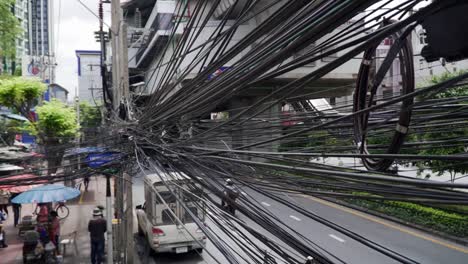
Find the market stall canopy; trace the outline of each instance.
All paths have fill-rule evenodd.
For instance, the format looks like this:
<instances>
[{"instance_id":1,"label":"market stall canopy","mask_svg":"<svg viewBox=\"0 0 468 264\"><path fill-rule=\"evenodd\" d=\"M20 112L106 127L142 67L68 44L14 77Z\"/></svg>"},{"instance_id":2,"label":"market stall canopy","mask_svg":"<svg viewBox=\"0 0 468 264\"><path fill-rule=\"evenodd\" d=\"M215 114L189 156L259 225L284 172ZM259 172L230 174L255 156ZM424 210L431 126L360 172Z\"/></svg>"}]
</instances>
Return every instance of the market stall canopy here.
<instances>
[{"instance_id":1,"label":"market stall canopy","mask_svg":"<svg viewBox=\"0 0 468 264\"><path fill-rule=\"evenodd\" d=\"M19 175L5 176L0 178L0 190L3 190L8 191L11 193L21 193L29 190L36 187L40 184L42 183L46 183L46 181L45 180L41 180L41 176L39 176L32 174L21 174L23 175Z\"/></svg>"},{"instance_id":2,"label":"market stall canopy","mask_svg":"<svg viewBox=\"0 0 468 264\"><path fill-rule=\"evenodd\" d=\"M23 170L24 168L22 167L10 164L0 163L0 172L5 172L12 171Z\"/></svg>"},{"instance_id":3,"label":"market stall canopy","mask_svg":"<svg viewBox=\"0 0 468 264\"><path fill-rule=\"evenodd\" d=\"M102 147L81 147L77 148L74 148L66 150L64 155L65 157L75 155L82 154L97 153L101 153L106 151L106 148Z\"/></svg>"},{"instance_id":4,"label":"market stall canopy","mask_svg":"<svg viewBox=\"0 0 468 264\"><path fill-rule=\"evenodd\" d=\"M12 200L13 203L25 204L30 203L42 203L57 202L69 200L79 196L81 192L77 189L72 188L57 184L48 184L42 186L36 187L29 190L20 194L13 199Z\"/></svg>"},{"instance_id":5,"label":"market stall canopy","mask_svg":"<svg viewBox=\"0 0 468 264\"><path fill-rule=\"evenodd\" d=\"M35 152L31 152L32 157L40 158L44 158L46 156L43 154Z\"/></svg>"},{"instance_id":6,"label":"market stall canopy","mask_svg":"<svg viewBox=\"0 0 468 264\"><path fill-rule=\"evenodd\" d=\"M22 160L33 156L33 154L29 152L24 151L23 148L17 147L13 147L9 146L11 147L0 147L0 161L9 161Z\"/></svg>"},{"instance_id":7,"label":"market stall canopy","mask_svg":"<svg viewBox=\"0 0 468 264\"><path fill-rule=\"evenodd\" d=\"M8 113L1 113L0 115L10 119L12 119L20 121L28 121L28 119L20 115Z\"/></svg>"}]
</instances>

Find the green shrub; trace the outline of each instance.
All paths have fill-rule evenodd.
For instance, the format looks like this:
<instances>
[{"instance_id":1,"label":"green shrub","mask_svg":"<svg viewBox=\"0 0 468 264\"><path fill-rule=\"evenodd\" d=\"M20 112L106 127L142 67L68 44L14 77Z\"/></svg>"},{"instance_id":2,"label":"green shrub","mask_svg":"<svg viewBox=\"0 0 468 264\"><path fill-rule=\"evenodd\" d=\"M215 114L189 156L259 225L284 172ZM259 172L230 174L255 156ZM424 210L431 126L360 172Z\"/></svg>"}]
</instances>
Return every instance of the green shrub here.
<instances>
[{"instance_id":1,"label":"green shrub","mask_svg":"<svg viewBox=\"0 0 468 264\"><path fill-rule=\"evenodd\" d=\"M423 226L442 232L459 237L468 237L468 216L455 213L448 212L438 209L413 203L396 201L374 201L358 199L348 199L348 202L395 217L405 221Z\"/></svg>"}]
</instances>

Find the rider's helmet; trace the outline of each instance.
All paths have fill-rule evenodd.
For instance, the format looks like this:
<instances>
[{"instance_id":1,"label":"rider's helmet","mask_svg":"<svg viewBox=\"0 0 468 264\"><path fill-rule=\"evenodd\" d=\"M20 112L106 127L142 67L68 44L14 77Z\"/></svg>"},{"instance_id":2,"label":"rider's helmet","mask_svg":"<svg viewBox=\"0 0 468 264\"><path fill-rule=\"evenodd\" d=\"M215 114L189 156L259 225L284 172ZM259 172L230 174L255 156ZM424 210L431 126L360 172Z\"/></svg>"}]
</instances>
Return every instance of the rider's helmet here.
<instances>
[{"instance_id":1,"label":"rider's helmet","mask_svg":"<svg viewBox=\"0 0 468 264\"><path fill-rule=\"evenodd\" d=\"M233 183L231 179L227 179L226 181L226 185L231 186L233 185Z\"/></svg>"}]
</instances>

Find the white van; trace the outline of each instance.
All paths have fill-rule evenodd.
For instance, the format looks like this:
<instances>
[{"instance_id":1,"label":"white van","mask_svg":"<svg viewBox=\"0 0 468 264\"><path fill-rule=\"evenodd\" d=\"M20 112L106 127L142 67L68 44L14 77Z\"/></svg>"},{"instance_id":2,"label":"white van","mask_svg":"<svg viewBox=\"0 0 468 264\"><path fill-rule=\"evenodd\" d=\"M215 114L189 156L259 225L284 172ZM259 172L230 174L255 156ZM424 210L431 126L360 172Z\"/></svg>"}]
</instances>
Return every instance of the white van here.
<instances>
[{"instance_id":1,"label":"white van","mask_svg":"<svg viewBox=\"0 0 468 264\"><path fill-rule=\"evenodd\" d=\"M184 253L193 250L201 251L206 243L206 237L202 231L193 220L189 213L183 207L179 201L184 201L184 204L204 223L205 219L204 208L199 208L194 202L194 198L182 191L178 186L183 186L187 187L187 183L191 181L185 174L178 172L160 172L157 174L150 174L145 177L144 181L145 203L136 207L136 211L138 222L138 234L146 236L150 246L155 253L163 252L180 253ZM173 192L180 198L178 202L176 198L167 188L164 182L168 184ZM174 214L178 217L183 224L181 226L175 218ZM167 206L161 201L160 196L164 200Z\"/></svg>"}]
</instances>

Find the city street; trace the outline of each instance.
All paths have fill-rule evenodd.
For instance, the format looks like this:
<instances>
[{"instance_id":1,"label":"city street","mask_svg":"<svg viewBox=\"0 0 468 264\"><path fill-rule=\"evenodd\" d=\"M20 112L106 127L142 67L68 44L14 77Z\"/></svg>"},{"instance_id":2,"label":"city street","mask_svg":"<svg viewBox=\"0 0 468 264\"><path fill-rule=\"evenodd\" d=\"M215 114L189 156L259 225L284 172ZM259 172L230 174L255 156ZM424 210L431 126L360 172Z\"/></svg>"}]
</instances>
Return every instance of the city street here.
<instances>
[{"instance_id":1,"label":"city street","mask_svg":"<svg viewBox=\"0 0 468 264\"><path fill-rule=\"evenodd\" d=\"M287 199L303 208L359 234L389 249L397 252L417 262L422 263L436 264L448 261L452 264L465 264L468 257L468 248L414 229L326 201L312 197L285 195ZM283 222L333 254L336 258L331 255L326 255L336 262L353 263L359 264L366 263L370 264L379 263L398 263L398 262L360 243L279 203L248 188L242 190L262 206L278 217ZM217 263L204 251L201 257L195 252L180 255L170 254L161 254L151 258L158 263L178 263L182 264L209 263ZM142 183L139 179L134 186L134 192L135 205L144 201ZM218 260L224 258L208 240L207 251L211 252ZM237 217L250 225L257 225L238 212ZM139 238L140 247L143 251L145 241ZM207 223L211 228L214 224L208 220ZM224 234L223 238L228 239Z\"/></svg>"},{"instance_id":2,"label":"city street","mask_svg":"<svg viewBox=\"0 0 468 264\"><path fill-rule=\"evenodd\" d=\"M468 0L324 0L314 1L292 0L110 0L0 0L0 264L110 264L468 264L468 26Z\"/></svg>"}]
</instances>

